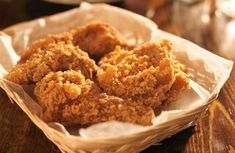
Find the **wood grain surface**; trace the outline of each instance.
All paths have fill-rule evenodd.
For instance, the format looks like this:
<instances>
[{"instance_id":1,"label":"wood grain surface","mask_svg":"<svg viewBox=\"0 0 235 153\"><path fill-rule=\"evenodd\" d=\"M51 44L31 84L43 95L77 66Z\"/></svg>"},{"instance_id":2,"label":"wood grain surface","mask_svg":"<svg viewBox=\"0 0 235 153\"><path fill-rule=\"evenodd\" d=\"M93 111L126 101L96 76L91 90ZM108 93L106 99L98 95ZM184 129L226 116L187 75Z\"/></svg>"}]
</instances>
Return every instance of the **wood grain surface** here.
<instances>
[{"instance_id":1,"label":"wood grain surface","mask_svg":"<svg viewBox=\"0 0 235 153\"><path fill-rule=\"evenodd\" d=\"M150 17L159 24L159 28L187 39L211 51L216 54L229 59L235 61L235 20L227 17L218 11L209 14L211 0L202 1L195 4L186 4L179 1L174 1L165 3L159 8L155 5L153 0L148 0L146 5L147 9L141 10L141 14L146 15L150 8L152 12ZM163 141L161 146L152 146L143 151L142 153L226 153L235 153L235 69L233 69L230 77L222 89L217 100L210 105L207 112L203 114L197 122L197 126L185 130ZM45 137L41 130L37 128L16 104L10 102L4 91L0 90L0 153L58 153L60 152L56 146ZM33 1L27 0L16 1L12 0L0 0L0 29L15 23L32 19L37 17L51 14L72 8L75 6L68 6L51 4L37 0ZM133 0L126 3L116 3L115 5L126 8L133 8L133 2L138 2ZM159 18L160 13L165 19ZM139 9L134 9L137 13Z\"/></svg>"}]
</instances>

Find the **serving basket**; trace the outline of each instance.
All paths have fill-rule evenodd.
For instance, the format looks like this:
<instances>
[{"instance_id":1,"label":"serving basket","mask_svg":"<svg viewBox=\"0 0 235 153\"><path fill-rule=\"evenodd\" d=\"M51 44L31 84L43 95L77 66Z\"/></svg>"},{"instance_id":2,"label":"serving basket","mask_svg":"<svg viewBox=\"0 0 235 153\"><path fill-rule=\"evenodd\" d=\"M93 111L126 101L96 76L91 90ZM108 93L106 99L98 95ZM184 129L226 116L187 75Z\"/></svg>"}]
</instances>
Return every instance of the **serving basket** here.
<instances>
[{"instance_id":1,"label":"serving basket","mask_svg":"<svg viewBox=\"0 0 235 153\"><path fill-rule=\"evenodd\" d=\"M47 138L57 145L61 152L68 153L103 153L107 152L130 153L140 152L151 145L157 144L164 139L169 137L191 126L195 125L197 119L208 107L208 105L216 99L219 92L225 82L228 78L232 68L232 62L209 52L202 48L188 41L158 29L156 24L146 18L122 9L104 4L96 4L82 3L80 7L61 13L12 26L0 32L0 51L1 55L0 68L0 87L5 90L10 99L12 100L25 112L35 125L43 131ZM175 49L174 54L178 60L188 67L188 73L190 77L190 85L191 89L183 94L179 99L162 110L161 114L154 118L152 126L143 126L113 121L96 124L85 128L75 127L71 129L67 129L59 123L46 123L40 118L42 114L42 109L35 101L30 93L30 88L18 85L4 79L4 77L10 69L14 66L23 50L33 41L49 34L58 33L65 31L77 26L90 22L91 21L101 21L109 24L115 27L130 43L135 45L150 41L155 41L163 39L167 39L171 41Z\"/></svg>"}]
</instances>

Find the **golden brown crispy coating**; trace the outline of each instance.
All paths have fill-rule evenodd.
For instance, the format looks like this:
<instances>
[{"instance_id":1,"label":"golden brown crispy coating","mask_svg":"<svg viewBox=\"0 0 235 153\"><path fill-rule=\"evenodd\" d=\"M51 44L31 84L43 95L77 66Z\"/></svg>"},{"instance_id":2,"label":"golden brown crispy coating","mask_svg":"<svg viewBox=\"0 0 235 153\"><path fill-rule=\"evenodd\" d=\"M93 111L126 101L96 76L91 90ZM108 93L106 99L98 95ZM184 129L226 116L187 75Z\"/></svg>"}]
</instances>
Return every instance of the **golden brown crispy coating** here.
<instances>
[{"instance_id":1,"label":"golden brown crispy coating","mask_svg":"<svg viewBox=\"0 0 235 153\"><path fill-rule=\"evenodd\" d=\"M46 48L38 48L36 52L37 53L32 54L26 62L21 64L17 64L9 73L6 78L9 80L19 84L29 84L31 83L40 81L46 74L52 71L66 70L70 69L79 70L84 74L86 78L92 78L97 69L95 62L88 57L88 54L82 51L77 47L76 47L71 44L66 44L63 42L60 42L56 43L52 43L48 44Z\"/></svg>"},{"instance_id":2,"label":"golden brown crispy coating","mask_svg":"<svg viewBox=\"0 0 235 153\"><path fill-rule=\"evenodd\" d=\"M93 22L86 25L78 27L78 28L71 31L73 35L73 43L74 45L78 45L81 49L87 52L90 56L96 58L94 59L98 59L101 58L104 54L109 53L109 52L114 50L117 45L121 46L122 48L129 49L134 48L126 43L128 42L122 38L118 31L109 25L101 22Z\"/></svg>"},{"instance_id":3,"label":"golden brown crispy coating","mask_svg":"<svg viewBox=\"0 0 235 153\"><path fill-rule=\"evenodd\" d=\"M9 73L6 78L9 80L19 84L25 84L36 83L34 94L36 95L38 103L42 106L44 120L50 122L56 121L68 125L79 124L84 125L114 120L145 125L150 125L155 112L159 107L159 105L166 104L178 98L189 86L189 80L185 70L185 66L179 63L174 57L172 53L173 48L171 43L167 40L163 40L156 43L147 43L133 49L120 35L114 28L104 23L94 22L89 24L82 26L65 33L47 36L47 37L34 42L25 52L18 63ZM99 62L99 68L96 66L95 61L89 58L88 54L97 59L103 57ZM97 72L96 76L93 75Z\"/></svg>"},{"instance_id":4,"label":"golden brown crispy coating","mask_svg":"<svg viewBox=\"0 0 235 153\"><path fill-rule=\"evenodd\" d=\"M183 91L188 85L188 79L184 77L184 82L180 74L183 73L176 65L177 61L173 59L172 50L172 46L170 42L166 40L163 40L157 43L147 43L140 46L130 51L126 51L122 49L118 48L114 51L105 56L99 63L99 68L97 73L98 81L103 90L109 94L112 94L124 98L130 98L135 101L143 102L146 106L150 106L155 109L158 106L167 98L177 97L182 92L178 92L179 87Z\"/></svg>"},{"instance_id":5,"label":"golden brown crispy coating","mask_svg":"<svg viewBox=\"0 0 235 153\"><path fill-rule=\"evenodd\" d=\"M59 34L53 34L53 35L51 34L44 38L42 38L33 42L32 43L23 53L21 56L20 60L17 62L21 64L26 62L31 56L32 54L36 53L39 49L44 50L48 47L49 44L54 43L63 42L67 43L71 43L72 41L72 37L71 33L67 32Z\"/></svg>"},{"instance_id":6,"label":"golden brown crispy coating","mask_svg":"<svg viewBox=\"0 0 235 153\"><path fill-rule=\"evenodd\" d=\"M84 51L88 52L88 54L96 59L98 59L107 53L114 50L115 46L119 45L120 46L126 49L132 49L133 47L127 44L127 41L121 37L121 36L117 30L109 25L101 22L93 22L88 24L87 24L76 28L71 30L70 32L66 32L59 34L51 34L44 38L34 41L24 52L21 56L21 58L18 63L24 63L29 59L32 54L36 53L38 49L42 49L42 50L46 49L49 44L52 43L64 42L67 43L73 43L73 45L78 46Z\"/></svg>"},{"instance_id":7,"label":"golden brown crispy coating","mask_svg":"<svg viewBox=\"0 0 235 153\"><path fill-rule=\"evenodd\" d=\"M69 70L64 72L52 72L45 76L41 81L36 84L35 93L37 97L39 103L42 107L44 111L44 120L51 122L51 121L55 121L63 123L64 125L81 124L83 125L96 123L101 122L114 120L127 122L145 125L150 125L153 117L153 111L150 107L146 107L142 105L136 103L132 101L126 100L116 97L107 95L101 91L97 84L90 80L85 78L80 71Z\"/></svg>"},{"instance_id":8,"label":"golden brown crispy coating","mask_svg":"<svg viewBox=\"0 0 235 153\"><path fill-rule=\"evenodd\" d=\"M189 88L189 78L187 74L185 73L186 69L186 67L182 64L180 63L176 60L174 60L174 68L175 80L171 88L167 93L167 98L166 103L168 103L177 99L183 92L184 91Z\"/></svg>"}]
</instances>

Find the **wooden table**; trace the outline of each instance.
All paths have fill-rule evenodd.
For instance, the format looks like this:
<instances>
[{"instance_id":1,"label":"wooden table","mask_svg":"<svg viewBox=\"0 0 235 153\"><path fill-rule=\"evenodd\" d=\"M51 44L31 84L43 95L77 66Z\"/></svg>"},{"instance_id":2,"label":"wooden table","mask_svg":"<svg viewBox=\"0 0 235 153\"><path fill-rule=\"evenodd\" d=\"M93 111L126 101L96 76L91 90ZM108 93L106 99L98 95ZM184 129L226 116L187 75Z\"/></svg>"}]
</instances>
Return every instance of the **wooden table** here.
<instances>
[{"instance_id":1,"label":"wooden table","mask_svg":"<svg viewBox=\"0 0 235 153\"><path fill-rule=\"evenodd\" d=\"M211 104L208 110L198 121L196 126L183 131L166 140L164 140L160 146L153 146L146 149L143 153L179 153L183 152L190 153L235 153L235 69L233 69L230 77L220 92L218 99ZM235 61L235 20L226 17L219 12L208 16L207 2L203 2L192 5L188 5L178 1L174 1L166 4L168 12L164 9L151 8L152 14L148 15L161 26L160 28L185 38L219 55ZM58 148L44 136L44 134L37 128L17 105L10 102L4 91L0 90L0 153L55 153L59 152ZM15 0L2 0L0 3L0 29L18 22L32 19L43 15L47 15L69 9L73 6L56 5L34 0L33 2L29 0L13 1ZM129 8L130 5L124 5L121 3L115 3L119 6ZM160 21L159 14L165 18Z\"/></svg>"}]
</instances>

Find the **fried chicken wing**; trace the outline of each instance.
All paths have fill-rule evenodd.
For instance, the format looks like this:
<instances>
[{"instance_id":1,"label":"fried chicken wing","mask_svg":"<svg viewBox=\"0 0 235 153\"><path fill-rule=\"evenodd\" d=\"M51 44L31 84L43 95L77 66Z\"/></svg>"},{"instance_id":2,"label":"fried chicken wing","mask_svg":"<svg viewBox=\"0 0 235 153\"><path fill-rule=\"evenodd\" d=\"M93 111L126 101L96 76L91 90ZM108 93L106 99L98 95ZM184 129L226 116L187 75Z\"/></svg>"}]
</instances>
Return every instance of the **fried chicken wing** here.
<instances>
[{"instance_id":1,"label":"fried chicken wing","mask_svg":"<svg viewBox=\"0 0 235 153\"><path fill-rule=\"evenodd\" d=\"M71 31L73 35L73 43L74 45L78 45L81 49L87 52L90 56L96 58L94 59L99 59L105 54L110 52L114 50L117 45L121 46L123 48L128 49L132 49L133 47L129 45L128 44L126 40L122 38L118 31L109 25L101 22L93 22L86 25L78 27L78 28Z\"/></svg>"},{"instance_id":2,"label":"fried chicken wing","mask_svg":"<svg viewBox=\"0 0 235 153\"><path fill-rule=\"evenodd\" d=\"M129 100L124 100L120 98L114 96L110 96L105 93L103 93L96 83L90 80L85 78L80 71L69 70L64 72L52 72L45 76L41 81L36 84L35 93L39 103L42 107L44 111L43 119L49 122L54 121L63 123L65 125L79 124L84 125L113 120L121 121L145 125L150 125L154 114L152 108L141 105Z\"/></svg>"},{"instance_id":3,"label":"fried chicken wing","mask_svg":"<svg viewBox=\"0 0 235 153\"><path fill-rule=\"evenodd\" d=\"M59 42L57 43L52 43L48 44L46 48L38 48L36 53L32 54L26 62L21 64L17 64L9 73L6 78L9 80L19 84L29 84L31 83L40 81L46 74L52 71L66 70L71 69L77 70L81 70L82 74L84 74L86 78L92 78L94 73L96 72L97 68L95 61L89 58L88 54L82 51L77 47L76 47L71 44L67 44L63 42Z\"/></svg>"},{"instance_id":4,"label":"fried chicken wing","mask_svg":"<svg viewBox=\"0 0 235 153\"><path fill-rule=\"evenodd\" d=\"M117 47L115 51L105 56L99 63L99 68L97 73L98 81L103 90L109 94L112 94L124 98L130 98L135 101L143 102L146 106L150 106L154 109L160 105L161 105L163 101L170 97L178 97L178 88L182 91L188 86L188 78L181 75L184 73L179 69L181 68L176 69L177 65L174 63L176 62L173 58L172 52L173 48L170 42L166 40L163 40L157 43L147 43L140 46L130 51L127 51Z\"/></svg>"}]
</instances>

